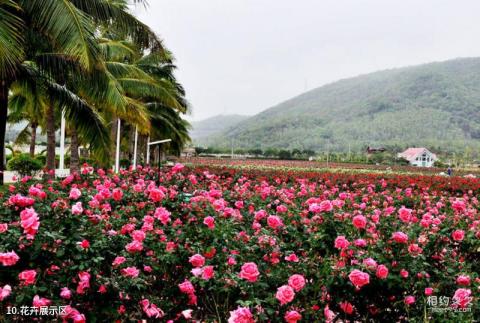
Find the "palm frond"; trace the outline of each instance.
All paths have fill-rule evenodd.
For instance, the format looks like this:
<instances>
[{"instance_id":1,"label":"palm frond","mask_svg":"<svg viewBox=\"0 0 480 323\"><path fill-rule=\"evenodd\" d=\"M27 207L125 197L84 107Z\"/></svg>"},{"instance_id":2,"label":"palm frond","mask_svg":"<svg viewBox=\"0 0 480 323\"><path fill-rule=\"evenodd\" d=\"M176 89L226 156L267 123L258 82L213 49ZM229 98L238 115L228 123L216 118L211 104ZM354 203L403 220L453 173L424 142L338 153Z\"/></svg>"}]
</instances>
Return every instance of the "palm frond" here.
<instances>
[{"instance_id":1,"label":"palm frond","mask_svg":"<svg viewBox=\"0 0 480 323\"><path fill-rule=\"evenodd\" d=\"M159 37L147 26L130 13L126 2L122 1L94 0L70 0L77 8L95 19L97 23L102 23L109 26L123 36L123 38L130 39L138 46L142 49L149 49L153 51L163 51L164 47ZM136 0L137 3L147 3L143 0L142 1Z\"/></svg>"},{"instance_id":2,"label":"palm frond","mask_svg":"<svg viewBox=\"0 0 480 323\"><path fill-rule=\"evenodd\" d=\"M99 56L100 52L95 37L95 27L92 21L85 12L80 10L69 0L20 0L21 5L32 21L33 24L48 35L54 40L55 49L67 55L75 57L85 69L90 70L99 62Z\"/></svg>"},{"instance_id":3,"label":"palm frond","mask_svg":"<svg viewBox=\"0 0 480 323\"><path fill-rule=\"evenodd\" d=\"M90 106L83 100L75 94L68 90L65 86L61 86L55 83L49 83L48 88L49 94L54 97L56 102L61 106L62 106L65 113L65 117L68 122L75 123L76 128L80 136L84 141L89 143L91 147L102 160L108 160L110 145L110 139L109 132L102 117L98 113L95 109Z\"/></svg>"},{"instance_id":4,"label":"palm frond","mask_svg":"<svg viewBox=\"0 0 480 323\"><path fill-rule=\"evenodd\" d=\"M22 145L28 143L31 137L31 131L29 125L26 125L19 133L16 138L14 143L16 144L14 145Z\"/></svg>"},{"instance_id":5,"label":"palm frond","mask_svg":"<svg viewBox=\"0 0 480 323\"><path fill-rule=\"evenodd\" d=\"M25 27L23 20L19 17L19 13L21 13L21 9L15 1L11 0L1 0L0 3L0 79L7 79L12 77L16 72L18 64L20 64L24 56L24 47L23 45L24 41L23 34Z\"/></svg>"},{"instance_id":6,"label":"palm frond","mask_svg":"<svg viewBox=\"0 0 480 323\"><path fill-rule=\"evenodd\" d=\"M133 61L140 57L140 53L136 47L132 43L122 40L113 40L104 38L99 40L99 45L101 49L106 61L116 61L120 62L127 61Z\"/></svg>"}]
</instances>

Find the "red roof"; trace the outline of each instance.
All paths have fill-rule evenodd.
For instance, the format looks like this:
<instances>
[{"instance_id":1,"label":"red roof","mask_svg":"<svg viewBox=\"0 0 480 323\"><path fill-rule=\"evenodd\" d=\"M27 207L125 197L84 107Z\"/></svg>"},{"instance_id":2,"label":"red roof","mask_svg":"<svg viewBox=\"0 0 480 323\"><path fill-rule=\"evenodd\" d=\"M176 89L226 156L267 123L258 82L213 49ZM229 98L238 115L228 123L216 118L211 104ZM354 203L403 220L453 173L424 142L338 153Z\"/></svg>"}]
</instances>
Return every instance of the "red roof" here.
<instances>
[{"instance_id":1,"label":"red roof","mask_svg":"<svg viewBox=\"0 0 480 323\"><path fill-rule=\"evenodd\" d=\"M430 154L431 154L433 159L436 159L436 155L429 151L428 149L424 148L409 148L403 152L399 154L399 156L404 158L409 161L411 161L415 160L418 156L422 155L424 151L426 151Z\"/></svg>"}]
</instances>

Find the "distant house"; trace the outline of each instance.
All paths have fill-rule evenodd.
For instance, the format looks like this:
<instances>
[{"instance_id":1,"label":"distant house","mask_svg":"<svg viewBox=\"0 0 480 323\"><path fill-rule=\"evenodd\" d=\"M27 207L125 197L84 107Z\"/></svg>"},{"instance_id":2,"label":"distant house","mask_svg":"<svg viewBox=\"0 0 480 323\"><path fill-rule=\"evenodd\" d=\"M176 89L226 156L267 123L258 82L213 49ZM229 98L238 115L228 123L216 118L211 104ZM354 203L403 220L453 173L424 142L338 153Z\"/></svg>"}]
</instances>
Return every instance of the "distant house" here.
<instances>
[{"instance_id":1,"label":"distant house","mask_svg":"<svg viewBox=\"0 0 480 323\"><path fill-rule=\"evenodd\" d=\"M196 156L196 152L195 148L191 147L186 147L188 148L184 148L181 154L181 158L182 157L188 158Z\"/></svg>"},{"instance_id":2,"label":"distant house","mask_svg":"<svg viewBox=\"0 0 480 323\"><path fill-rule=\"evenodd\" d=\"M409 148L403 152L398 154L398 156L407 160L412 166L425 167L432 167L434 163L438 159L436 155L425 148Z\"/></svg>"}]
</instances>

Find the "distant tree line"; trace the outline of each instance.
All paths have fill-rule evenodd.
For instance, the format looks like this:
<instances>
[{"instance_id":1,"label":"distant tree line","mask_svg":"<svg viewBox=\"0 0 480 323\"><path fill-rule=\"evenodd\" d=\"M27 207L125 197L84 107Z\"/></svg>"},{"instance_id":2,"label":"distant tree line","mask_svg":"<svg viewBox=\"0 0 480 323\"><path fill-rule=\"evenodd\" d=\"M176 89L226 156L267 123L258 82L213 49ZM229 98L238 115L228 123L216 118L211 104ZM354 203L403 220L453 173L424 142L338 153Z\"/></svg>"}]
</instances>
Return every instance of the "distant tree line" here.
<instances>
[{"instance_id":1,"label":"distant tree line","mask_svg":"<svg viewBox=\"0 0 480 323\"><path fill-rule=\"evenodd\" d=\"M398 153L402 152L405 148L400 146L386 146L385 152L367 153L366 148L360 151L317 151L310 149L288 149L268 148L264 149L256 148L246 149L242 148L234 149L232 154L245 156L249 158L268 158L286 160L305 160L312 159L323 162L372 164L385 165L407 165L408 161L398 157ZM434 152L439 159L434 165L438 167L446 167L450 166L457 167L463 167L480 164L480 157L476 151L469 147L465 147L463 152L457 152L441 151L438 146L430 150ZM224 155L228 158L232 153L232 149L213 147L195 147L197 155L205 156L212 155Z\"/></svg>"}]
</instances>

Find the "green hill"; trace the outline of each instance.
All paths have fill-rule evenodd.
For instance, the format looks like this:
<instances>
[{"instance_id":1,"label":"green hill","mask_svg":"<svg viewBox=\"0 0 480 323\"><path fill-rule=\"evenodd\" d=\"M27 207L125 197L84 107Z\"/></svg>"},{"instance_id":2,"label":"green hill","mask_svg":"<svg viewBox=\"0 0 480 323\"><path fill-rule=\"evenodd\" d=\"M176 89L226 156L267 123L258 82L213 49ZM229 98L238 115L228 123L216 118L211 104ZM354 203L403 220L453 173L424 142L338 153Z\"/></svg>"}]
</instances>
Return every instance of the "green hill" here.
<instances>
[{"instance_id":1,"label":"green hill","mask_svg":"<svg viewBox=\"0 0 480 323\"><path fill-rule=\"evenodd\" d=\"M249 118L248 116L238 115L219 115L201 121L191 122L192 128L190 132L191 137L194 142L211 137L218 134L227 129L234 126L243 121Z\"/></svg>"},{"instance_id":2,"label":"green hill","mask_svg":"<svg viewBox=\"0 0 480 323\"><path fill-rule=\"evenodd\" d=\"M480 148L480 58L465 58L442 62L382 71L338 81L307 92L264 111L237 124L221 133L210 136L208 141L211 146L222 147L229 147L233 135L236 148L256 148L305 149L346 151L350 145L351 150L359 150L369 145L402 148L408 146L424 146L443 151L463 150L467 145L473 148Z\"/></svg>"}]
</instances>

